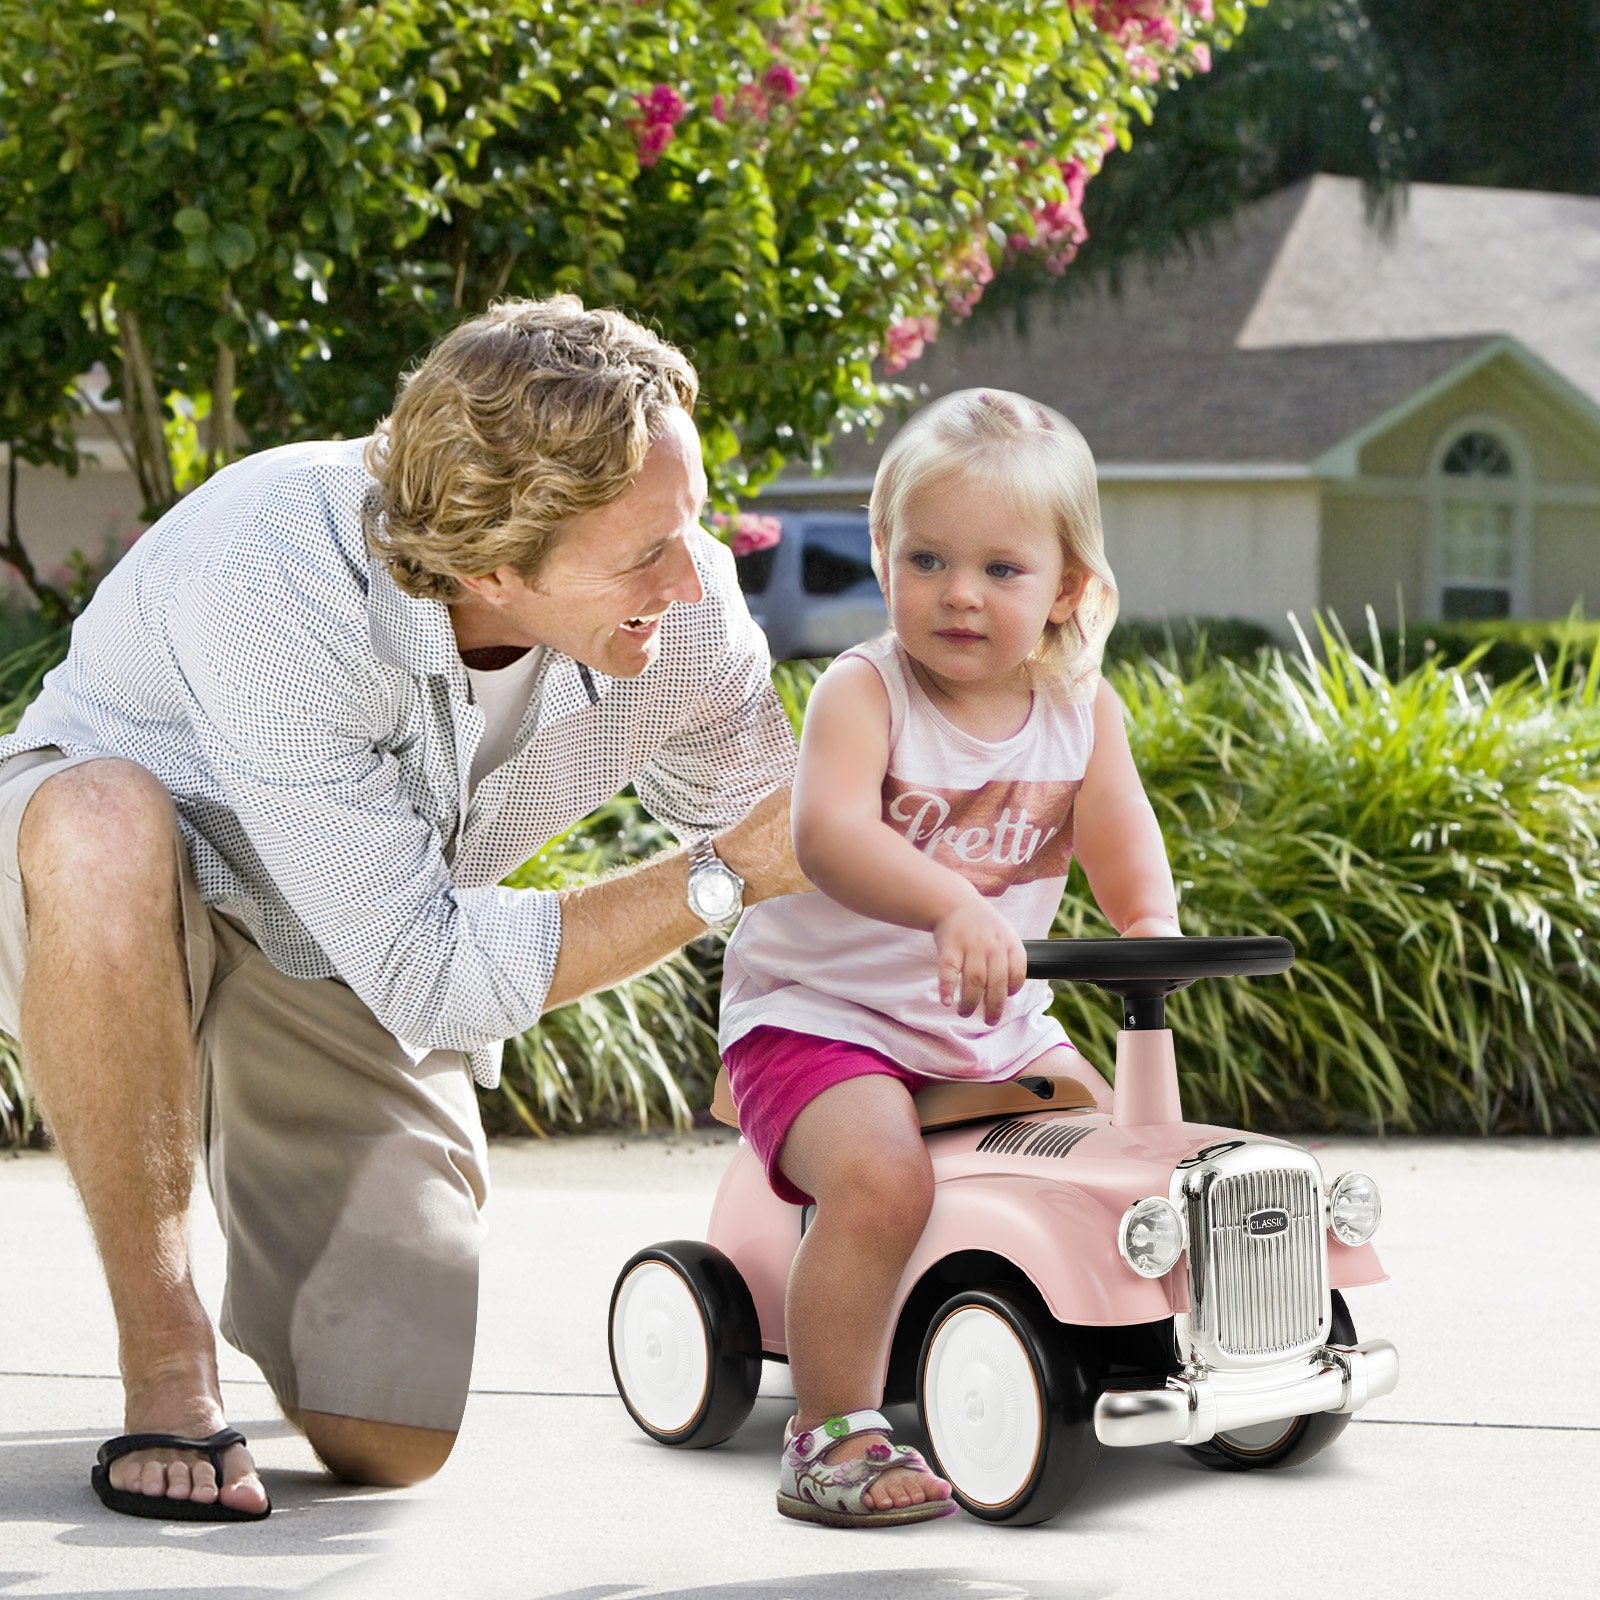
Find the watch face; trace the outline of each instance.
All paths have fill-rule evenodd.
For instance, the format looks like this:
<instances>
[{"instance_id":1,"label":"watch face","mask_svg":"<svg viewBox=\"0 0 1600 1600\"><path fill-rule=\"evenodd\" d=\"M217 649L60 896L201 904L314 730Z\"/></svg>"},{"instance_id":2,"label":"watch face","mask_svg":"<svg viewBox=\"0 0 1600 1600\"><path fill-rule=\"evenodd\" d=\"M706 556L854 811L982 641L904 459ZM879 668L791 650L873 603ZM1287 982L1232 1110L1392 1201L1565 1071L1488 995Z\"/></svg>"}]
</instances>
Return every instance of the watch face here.
<instances>
[{"instance_id":1,"label":"watch face","mask_svg":"<svg viewBox=\"0 0 1600 1600\"><path fill-rule=\"evenodd\" d=\"M732 914L738 904L739 894L731 875L723 871L710 870L697 875L693 886L695 908L699 914L709 919L722 920Z\"/></svg>"}]
</instances>

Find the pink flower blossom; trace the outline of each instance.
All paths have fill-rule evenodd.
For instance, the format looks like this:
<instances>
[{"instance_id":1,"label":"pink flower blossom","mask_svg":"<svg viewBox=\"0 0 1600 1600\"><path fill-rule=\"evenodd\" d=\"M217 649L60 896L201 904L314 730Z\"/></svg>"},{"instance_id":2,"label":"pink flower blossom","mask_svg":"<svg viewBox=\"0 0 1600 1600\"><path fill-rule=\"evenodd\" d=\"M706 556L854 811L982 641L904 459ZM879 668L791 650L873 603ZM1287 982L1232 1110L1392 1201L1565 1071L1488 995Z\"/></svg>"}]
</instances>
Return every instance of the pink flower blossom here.
<instances>
[{"instance_id":1,"label":"pink flower blossom","mask_svg":"<svg viewBox=\"0 0 1600 1600\"><path fill-rule=\"evenodd\" d=\"M1125 60L1130 73L1136 79L1146 82L1154 82L1160 77L1160 69L1156 60L1141 45L1131 44L1125 48Z\"/></svg>"},{"instance_id":2,"label":"pink flower blossom","mask_svg":"<svg viewBox=\"0 0 1600 1600\"><path fill-rule=\"evenodd\" d=\"M1075 204L1069 200L1046 202L1035 210L1033 216L1036 244L1045 248L1061 244L1080 245L1088 236L1081 212Z\"/></svg>"},{"instance_id":3,"label":"pink flower blossom","mask_svg":"<svg viewBox=\"0 0 1600 1600\"><path fill-rule=\"evenodd\" d=\"M635 101L645 113L645 121L652 123L664 123L670 126L682 119L686 111L686 104L680 95L669 85L659 84L647 94L635 95Z\"/></svg>"},{"instance_id":4,"label":"pink flower blossom","mask_svg":"<svg viewBox=\"0 0 1600 1600\"><path fill-rule=\"evenodd\" d=\"M667 145L671 143L674 136L671 124L664 122L633 124L640 167L649 167L656 164Z\"/></svg>"},{"instance_id":5,"label":"pink flower blossom","mask_svg":"<svg viewBox=\"0 0 1600 1600\"><path fill-rule=\"evenodd\" d=\"M793 101L800 94L800 82L792 67L784 63L774 61L765 71L761 80L762 87L770 94L785 101Z\"/></svg>"},{"instance_id":6,"label":"pink flower blossom","mask_svg":"<svg viewBox=\"0 0 1600 1600\"><path fill-rule=\"evenodd\" d=\"M1213 61L1211 49L1207 44L1202 42L1195 45L1192 52L1192 60L1197 70L1202 73L1209 73L1212 69Z\"/></svg>"},{"instance_id":7,"label":"pink flower blossom","mask_svg":"<svg viewBox=\"0 0 1600 1600\"><path fill-rule=\"evenodd\" d=\"M734 556L740 557L774 546L781 540L782 526L778 516L741 513L734 520L734 531L729 542Z\"/></svg>"},{"instance_id":8,"label":"pink flower blossom","mask_svg":"<svg viewBox=\"0 0 1600 1600\"><path fill-rule=\"evenodd\" d=\"M1213 0L1186 0L1185 10L1203 22L1208 23L1214 19L1214 7Z\"/></svg>"},{"instance_id":9,"label":"pink flower blossom","mask_svg":"<svg viewBox=\"0 0 1600 1600\"><path fill-rule=\"evenodd\" d=\"M713 118L719 122L727 122L727 110L724 96L720 92L713 95L711 103L711 111Z\"/></svg>"},{"instance_id":10,"label":"pink flower blossom","mask_svg":"<svg viewBox=\"0 0 1600 1600\"><path fill-rule=\"evenodd\" d=\"M986 239L978 235L950 262L947 278L946 303L956 319L964 319L972 313L995 274L990 258Z\"/></svg>"},{"instance_id":11,"label":"pink flower blossom","mask_svg":"<svg viewBox=\"0 0 1600 1600\"><path fill-rule=\"evenodd\" d=\"M1069 158L1056 163L1068 193L1069 200L1073 206L1081 208L1087 183L1090 175L1084 163L1076 158Z\"/></svg>"},{"instance_id":12,"label":"pink flower blossom","mask_svg":"<svg viewBox=\"0 0 1600 1600\"><path fill-rule=\"evenodd\" d=\"M927 344L936 340L938 325L936 318L928 316L920 318L907 318L898 320L889 327L885 340L884 370L887 376L897 373L921 357Z\"/></svg>"},{"instance_id":13,"label":"pink flower blossom","mask_svg":"<svg viewBox=\"0 0 1600 1600\"><path fill-rule=\"evenodd\" d=\"M635 102L644 114L642 118L631 121L628 126L635 139L640 167L647 167L655 165L665 148L673 141L673 125L683 118L687 109L685 101L670 85L658 84L649 92L634 95Z\"/></svg>"},{"instance_id":14,"label":"pink flower blossom","mask_svg":"<svg viewBox=\"0 0 1600 1600\"><path fill-rule=\"evenodd\" d=\"M1130 66L1138 56L1137 75L1148 77L1159 76L1159 69L1142 46L1154 45L1168 52L1176 51L1181 41L1181 30L1172 13L1176 8L1176 0L1090 0L1094 25L1121 44L1127 52ZM1205 7L1205 20L1210 20L1213 0L1201 0ZM1189 9L1194 12L1194 3L1190 0Z\"/></svg>"}]
</instances>

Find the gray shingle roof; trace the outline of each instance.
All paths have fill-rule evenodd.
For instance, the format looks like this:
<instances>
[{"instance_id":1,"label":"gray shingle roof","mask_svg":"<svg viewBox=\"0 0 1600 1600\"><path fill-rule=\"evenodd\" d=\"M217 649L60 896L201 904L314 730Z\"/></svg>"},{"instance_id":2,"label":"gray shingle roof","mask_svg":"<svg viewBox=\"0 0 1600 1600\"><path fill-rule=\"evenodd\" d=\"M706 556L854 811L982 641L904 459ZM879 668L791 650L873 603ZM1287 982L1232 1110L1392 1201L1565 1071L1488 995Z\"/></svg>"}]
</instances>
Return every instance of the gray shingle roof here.
<instances>
[{"instance_id":1,"label":"gray shingle roof","mask_svg":"<svg viewBox=\"0 0 1600 1600\"><path fill-rule=\"evenodd\" d=\"M999 321L951 330L902 376L932 396L983 383L1020 390L1055 406L1075 421L1102 463L1305 463L1508 333L1581 391L1600 402L1600 199L1437 185L1412 185L1392 233L1379 233L1366 222L1361 187L1356 181L1320 176L1245 208L1212 242L1185 259L1129 274L1120 297L1099 290L1033 313L1025 335ZM896 427L891 423L874 442L854 435L836 442L834 476L867 476Z\"/></svg>"}]
</instances>

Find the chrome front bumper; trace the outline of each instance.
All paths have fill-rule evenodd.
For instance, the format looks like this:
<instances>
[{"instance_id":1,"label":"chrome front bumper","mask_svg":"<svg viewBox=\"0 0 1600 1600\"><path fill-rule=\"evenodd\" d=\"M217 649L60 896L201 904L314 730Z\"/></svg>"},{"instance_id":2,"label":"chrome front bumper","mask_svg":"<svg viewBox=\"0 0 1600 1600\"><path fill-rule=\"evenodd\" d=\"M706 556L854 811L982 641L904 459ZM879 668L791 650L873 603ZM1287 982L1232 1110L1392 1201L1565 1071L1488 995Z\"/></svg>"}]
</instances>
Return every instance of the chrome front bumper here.
<instances>
[{"instance_id":1,"label":"chrome front bumper","mask_svg":"<svg viewBox=\"0 0 1600 1600\"><path fill-rule=\"evenodd\" d=\"M1095 1431L1101 1444L1120 1447L1170 1442L1185 1445L1201 1444L1218 1433L1299 1415L1323 1412L1354 1413L1371 1399L1394 1390L1398 1376L1398 1353L1390 1341L1375 1338L1352 1346L1328 1345L1303 1362L1249 1372L1211 1370L1169 1377L1163 1389L1106 1390L1095 1405Z\"/></svg>"}]
</instances>

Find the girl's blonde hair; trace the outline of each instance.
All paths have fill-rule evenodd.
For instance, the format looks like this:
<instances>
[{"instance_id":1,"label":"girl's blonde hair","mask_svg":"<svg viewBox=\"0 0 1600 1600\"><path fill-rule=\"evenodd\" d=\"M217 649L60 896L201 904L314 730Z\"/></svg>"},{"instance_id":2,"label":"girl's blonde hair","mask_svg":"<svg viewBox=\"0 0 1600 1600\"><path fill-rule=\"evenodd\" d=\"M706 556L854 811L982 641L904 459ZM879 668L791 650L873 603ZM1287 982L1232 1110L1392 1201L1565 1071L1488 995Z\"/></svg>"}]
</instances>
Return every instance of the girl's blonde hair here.
<instances>
[{"instance_id":1,"label":"girl's blonde hair","mask_svg":"<svg viewBox=\"0 0 1600 1600\"><path fill-rule=\"evenodd\" d=\"M1001 515L1048 523L1060 538L1067 571L1084 573L1086 586L1074 613L1065 624L1050 623L1029 663L1035 674L1057 680L1070 699L1085 699L1095 692L1105 643L1118 611L1116 582L1105 558L1093 456L1078 430L1059 413L1015 393L992 389L957 391L926 406L902 429L884 455L876 475L869 505L873 570L884 585L891 542L901 530L909 497L933 482L955 478L990 490Z\"/></svg>"},{"instance_id":2,"label":"girl's blonde hair","mask_svg":"<svg viewBox=\"0 0 1600 1600\"><path fill-rule=\"evenodd\" d=\"M450 331L404 381L393 410L376 429L363 458L377 485L366 536L401 588L413 595L450 602L464 595L458 576L482 576L504 565L532 579L560 526L581 512L610 504L631 486L675 407L691 413L698 393L697 374L681 352L616 310L586 310L575 296L563 295L546 300L506 300Z\"/></svg>"}]
</instances>

